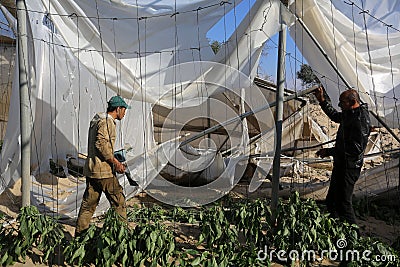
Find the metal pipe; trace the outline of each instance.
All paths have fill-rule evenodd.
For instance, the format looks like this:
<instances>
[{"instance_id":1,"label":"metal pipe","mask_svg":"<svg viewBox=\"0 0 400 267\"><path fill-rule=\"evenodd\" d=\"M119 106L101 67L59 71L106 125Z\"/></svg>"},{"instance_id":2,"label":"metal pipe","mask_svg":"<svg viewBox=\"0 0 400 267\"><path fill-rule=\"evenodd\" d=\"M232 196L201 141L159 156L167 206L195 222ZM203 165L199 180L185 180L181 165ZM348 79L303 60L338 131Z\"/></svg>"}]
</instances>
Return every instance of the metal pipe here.
<instances>
[{"instance_id":1,"label":"metal pipe","mask_svg":"<svg viewBox=\"0 0 400 267\"><path fill-rule=\"evenodd\" d=\"M278 205L279 180L280 176L280 158L281 152L282 134L283 112L284 93L285 75L285 68L286 34L287 33L285 25L281 24L281 29L279 33L278 54L277 84L276 99L277 104L276 111L275 126L276 124L275 145L275 150L273 164L271 201L272 221L273 225L275 223L277 207Z\"/></svg>"},{"instance_id":2,"label":"metal pipe","mask_svg":"<svg viewBox=\"0 0 400 267\"><path fill-rule=\"evenodd\" d=\"M17 8L17 26L18 32L17 36L18 42L18 53L20 100L20 123L21 145L21 178L22 182L21 186L22 196L22 206L25 207L30 205L30 193L31 189L30 170L30 159L31 161L30 152L31 154L30 147L31 130L30 123L30 110L27 65L28 67L28 51L27 28L27 18L25 0L17 0L16 4Z\"/></svg>"},{"instance_id":3,"label":"metal pipe","mask_svg":"<svg viewBox=\"0 0 400 267\"><path fill-rule=\"evenodd\" d=\"M248 111L221 123L220 123L201 132L187 139L181 143L179 147L181 147L208 134L239 120L241 120L247 117L268 109L277 105L277 101L273 102L272 102L260 107L253 110ZM291 95L285 96L283 99L284 102L286 102L294 99L308 94L316 90L319 86L320 85L315 85L317 86L314 86L304 90Z\"/></svg>"},{"instance_id":4,"label":"metal pipe","mask_svg":"<svg viewBox=\"0 0 400 267\"><path fill-rule=\"evenodd\" d=\"M330 140L326 142L314 145L301 147L292 147L284 149L282 149L282 152L288 152L293 151L306 150L315 148L320 147L322 146L336 141L336 139L332 139L334 140Z\"/></svg>"},{"instance_id":5,"label":"metal pipe","mask_svg":"<svg viewBox=\"0 0 400 267\"><path fill-rule=\"evenodd\" d=\"M375 156L391 154L399 154L400 150L400 148L395 149L387 150L368 154L363 155L363 158L375 157ZM310 158L312 159L300 158L292 157L292 159L299 161L308 163L323 162L329 162L333 160L331 159L326 159ZM248 157L252 158L259 158L272 157L267 153L259 153L257 154L253 154Z\"/></svg>"}]
</instances>

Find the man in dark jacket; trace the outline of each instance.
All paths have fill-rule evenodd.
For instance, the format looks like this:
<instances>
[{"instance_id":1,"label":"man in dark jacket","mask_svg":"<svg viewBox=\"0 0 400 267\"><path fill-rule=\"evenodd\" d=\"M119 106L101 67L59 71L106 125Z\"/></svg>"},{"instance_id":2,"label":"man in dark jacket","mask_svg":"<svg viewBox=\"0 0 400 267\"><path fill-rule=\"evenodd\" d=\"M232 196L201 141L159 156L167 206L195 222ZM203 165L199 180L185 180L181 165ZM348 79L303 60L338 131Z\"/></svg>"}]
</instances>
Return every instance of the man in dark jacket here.
<instances>
[{"instance_id":1,"label":"man in dark jacket","mask_svg":"<svg viewBox=\"0 0 400 267\"><path fill-rule=\"evenodd\" d=\"M367 105L361 103L358 92L353 89L348 89L341 94L339 100L339 106L343 112L340 112L333 108L330 102L325 99L324 90L321 86L314 93L319 102L322 109L331 120L340 124L336 137L335 147L331 148L322 148L316 154L321 157L333 156L333 167L329 190L327 195L326 202L328 210L333 217L337 217L352 224L356 224L352 201L354 186L359 177L363 163L363 155L367 144L370 131L370 119Z\"/></svg>"}]
</instances>

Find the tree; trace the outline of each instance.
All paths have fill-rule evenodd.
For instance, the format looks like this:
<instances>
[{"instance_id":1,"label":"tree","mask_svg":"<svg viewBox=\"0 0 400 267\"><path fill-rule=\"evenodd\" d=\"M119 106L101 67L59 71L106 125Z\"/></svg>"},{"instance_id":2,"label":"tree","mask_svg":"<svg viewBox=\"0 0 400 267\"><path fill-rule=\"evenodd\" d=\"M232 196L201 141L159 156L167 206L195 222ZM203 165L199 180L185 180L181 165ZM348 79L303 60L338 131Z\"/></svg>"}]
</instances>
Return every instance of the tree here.
<instances>
[{"instance_id":1,"label":"tree","mask_svg":"<svg viewBox=\"0 0 400 267\"><path fill-rule=\"evenodd\" d=\"M211 42L210 45L214 53L217 54L217 53L220 49L222 45L222 43L216 40L215 40Z\"/></svg>"},{"instance_id":2,"label":"tree","mask_svg":"<svg viewBox=\"0 0 400 267\"><path fill-rule=\"evenodd\" d=\"M300 72L299 70L296 74L298 79L302 80L302 85L308 86L312 86L320 84L320 80L318 78L314 73L311 67L307 64L302 64L301 67ZM309 94L310 99L311 103L319 103L313 94ZM324 96L327 101L331 102L331 100L328 94L324 91Z\"/></svg>"},{"instance_id":3,"label":"tree","mask_svg":"<svg viewBox=\"0 0 400 267\"><path fill-rule=\"evenodd\" d=\"M298 79L302 80L302 85L315 85L320 83L319 79L318 78L314 73L311 67L307 64L303 64L302 63L301 68L296 74Z\"/></svg>"}]
</instances>

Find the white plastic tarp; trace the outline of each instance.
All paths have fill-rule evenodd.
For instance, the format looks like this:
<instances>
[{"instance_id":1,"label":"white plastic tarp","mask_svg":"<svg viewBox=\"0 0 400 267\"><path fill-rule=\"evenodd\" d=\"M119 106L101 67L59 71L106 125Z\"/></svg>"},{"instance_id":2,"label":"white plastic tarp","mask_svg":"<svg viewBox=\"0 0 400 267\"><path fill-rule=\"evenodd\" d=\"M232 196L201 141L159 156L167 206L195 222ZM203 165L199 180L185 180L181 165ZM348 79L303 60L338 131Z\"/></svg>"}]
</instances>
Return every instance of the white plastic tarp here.
<instances>
[{"instance_id":1,"label":"white plastic tarp","mask_svg":"<svg viewBox=\"0 0 400 267\"><path fill-rule=\"evenodd\" d=\"M254 77L259 55L265 41L279 29L279 20L276 16L265 17L265 13L280 14L280 1L256 1L250 14L244 20L219 54L214 56L206 37L207 31L235 6L211 1L164 1L160 3L150 3L146 1L129 2L91 1L45 1L33 0L27 2L29 20L30 68L33 77L30 81L33 131L32 136L32 156L33 202L48 205L48 199L63 205L51 205L66 214L73 215L85 186L81 182L72 192L78 194L64 199L51 185L62 184L55 176L41 184L39 180L41 174L48 172L50 159L63 164L67 156L86 152L87 131L90 119L96 112L105 110L107 101L112 95L119 94L127 97L131 106L118 131L117 148L131 147L130 157L143 160L130 163L136 172L140 164L143 168L152 167L142 172L147 173L160 170L146 161L157 160L149 156L151 151L158 148L154 143L151 110L151 103L157 103L169 107L177 100L184 104L196 97L206 98L219 90L219 85L230 83L235 91L248 86L249 77ZM19 136L18 82L14 80L14 86L9 120L16 123L9 123L2 152L1 171L1 192L19 178L20 147ZM210 66L199 64L203 68L187 81L187 77L181 77L179 64L190 63L194 66L199 61L209 60L217 63ZM193 81L211 80L209 89L200 92L196 86L190 86ZM235 164L230 164L228 172L234 174ZM231 71L217 67L226 64ZM177 86L181 89L171 93ZM45 190L49 185L52 192ZM241 74L247 79L241 80ZM165 71L169 66L171 71Z\"/></svg>"},{"instance_id":2,"label":"white plastic tarp","mask_svg":"<svg viewBox=\"0 0 400 267\"><path fill-rule=\"evenodd\" d=\"M340 1L318 0L298 0L291 5L291 11L297 15L303 21L323 50L343 76L349 85L360 92L360 96L364 102L368 103L370 109L382 116L391 127L400 127L399 113L400 105L398 98L400 94L400 67L398 63L400 59L400 24L399 20L400 10L400 2L387 0L379 1ZM346 85L337 74L299 23L298 22L290 28L290 32L299 49L317 75L329 94L333 103L337 106L340 93L347 89Z\"/></svg>"},{"instance_id":3,"label":"white plastic tarp","mask_svg":"<svg viewBox=\"0 0 400 267\"><path fill-rule=\"evenodd\" d=\"M145 154L159 148L154 142L151 105L156 103L172 109L176 104L194 106L193 98L205 100L211 95L221 92L221 85L233 87L239 94L242 86L239 72L250 80L254 77L264 42L280 29L280 20L290 26L293 18L278 0L256 1L249 12L216 56L212 53L206 35L209 29L240 3L217 3L211 0L185 1L168 0L155 2L144 1L70 0L32 0L26 2L29 12L29 39L31 51L29 57L32 118L32 175L39 175L49 170L48 163L50 159L65 159L67 154L75 155L86 152L87 132L90 119L96 112L105 110L108 98L116 94L122 94L133 108L129 110L118 131L117 147L132 147L132 158L141 158L144 166L149 158ZM394 107L399 87L398 68L400 34L390 29L387 35L374 19L367 19L369 47L365 47L367 34L359 13L353 25L351 6L340 1L314 0L294 1L291 8L304 22L350 84L361 92L362 99L381 114L397 118ZM1 156L1 192L20 177L18 83L16 78L11 99L9 122ZM297 45L310 64L317 72L333 101L337 101L339 93L346 88L337 85L338 79L333 70L297 23L290 28ZM364 8L398 28L399 3L387 0L377 2L369 1ZM228 165L225 177L233 177L236 164ZM191 77L179 75L188 70L187 66L196 67ZM198 83L210 83L205 90L199 90ZM202 65L206 60L216 64ZM35 201L42 202L36 194ZM155 168L144 172L159 171ZM83 189L79 187L78 195Z\"/></svg>"}]
</instances>

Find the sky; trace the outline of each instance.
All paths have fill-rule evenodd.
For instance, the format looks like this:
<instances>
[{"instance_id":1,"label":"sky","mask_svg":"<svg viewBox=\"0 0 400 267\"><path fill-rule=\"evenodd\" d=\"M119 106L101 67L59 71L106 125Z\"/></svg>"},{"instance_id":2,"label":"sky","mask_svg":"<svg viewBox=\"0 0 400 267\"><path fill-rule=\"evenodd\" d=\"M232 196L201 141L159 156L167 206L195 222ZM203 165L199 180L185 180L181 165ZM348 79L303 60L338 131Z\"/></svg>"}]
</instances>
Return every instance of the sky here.
<instances>
[{"instance_id":1,"label":"sky","mask_svg":"<svg viewBox=\"0 0 400 267\"><path fill-rule=\"evenodd\" d=\"M14 36L10 29L9 29L7 20L6 19L4 16L2 11L0 9L0 35L4 36L8 36L9 37L14 38Z\"/></svg>"},{"instance_id":2,"label":"sky","mask_svg":"<svg viewBox=\"0 0 400 267\"><path fill-rule=\"evenodd\" d=\"M211 40L216 40L220 42L225 42L225 36L228 39L235 29L235 24L238 26L256 0L244 0L236 6L235 10L233 9L228 13L226 14L225 19L222 19L208 32L207 37ZM306 64L307 62L303 57L290 36L289 31L287 31L287 36L286 49L287 53L286 60L286 87L290 89L299 88L301 87L301 81L296 79L296 72L300 70L300 66L302 63ZM278 54L278 34L277 34L267 41L264 47L264 51L260 61L259 71L260 77L264 76L268 76L271 81L276 82ZM224 21L226 25L224 28ZM236 23L235 20L235 15L236 17Z\"/></svg>"}]
</instances>

